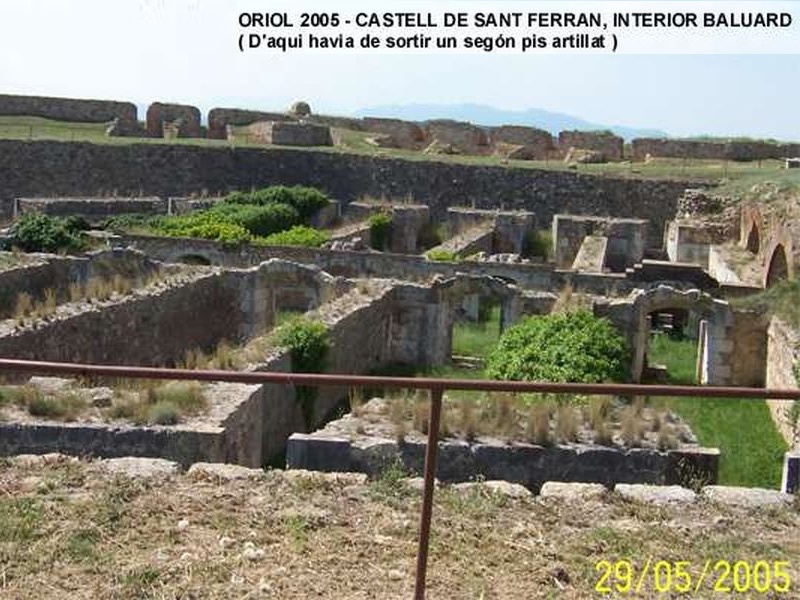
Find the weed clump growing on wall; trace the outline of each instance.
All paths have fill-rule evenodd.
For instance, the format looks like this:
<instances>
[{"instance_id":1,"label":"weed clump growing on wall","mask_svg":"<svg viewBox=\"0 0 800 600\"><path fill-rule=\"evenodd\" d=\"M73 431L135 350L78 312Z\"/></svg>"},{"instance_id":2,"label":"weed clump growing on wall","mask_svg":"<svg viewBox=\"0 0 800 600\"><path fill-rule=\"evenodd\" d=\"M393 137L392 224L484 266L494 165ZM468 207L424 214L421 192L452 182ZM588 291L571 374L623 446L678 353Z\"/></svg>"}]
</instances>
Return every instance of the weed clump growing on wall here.
<instances>
[{"instance_id":1,"label":"weed clump growing on wall","mask_svg":"<svg viewBox=\"0 0 800 600\"><path fill-rule=\"evenodd\" d=\"M327 354L330 348L330 342L328 328L322 323L300 317L292 320L282 325L275 330L272 336L274 343L289 350L293 372L306 373L318 373L324 370ZM301 405L307 426L311 427L314 411L314 404L317 394L317 388L308 386L297 386L297 398Z\"/></svg>"},{"instance_id":2,"label":"weed clump growing on wall","mask_svg":"<svg viewBox=\"0 0 800 600\"><path fill-rule=\"evenodd\" d=\"M486 372L489 377L496 379L513 380L592 383L625 380L628 354L624 340L607 320L596 317L586 310L570 313L528 317L509 329L502 335L498 344L488 357Z\"/></svg>"},{"instance_id":3,"label":"weed clump growing on wall","mask_svg":"<svg viewBox=\"0 0 800 600\"><path fill-rule=\"evenodd\" d=\"M388 247L391 229L391 215L385 212L381 212L373 215L368 219L368 223L370 235L370 246L377 250L384 250Z\"/></svg>"}]
</instances>

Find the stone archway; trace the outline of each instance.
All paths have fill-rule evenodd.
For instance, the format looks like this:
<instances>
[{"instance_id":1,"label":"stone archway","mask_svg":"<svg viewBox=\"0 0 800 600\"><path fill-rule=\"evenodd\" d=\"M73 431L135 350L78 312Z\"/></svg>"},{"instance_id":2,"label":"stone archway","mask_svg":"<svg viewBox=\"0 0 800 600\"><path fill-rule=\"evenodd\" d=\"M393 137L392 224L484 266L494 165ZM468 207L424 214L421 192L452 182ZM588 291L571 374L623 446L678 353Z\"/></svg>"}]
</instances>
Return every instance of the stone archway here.
<instances>
[{"instance_id":1,"label":"stone archway","mask_svg":"<svg viewBox=\"0 0 800 600\"><path fill-rule=\"evenodd\" d=\"M477 303L488 300L500 305L499 334L518 320L521 312L521 293L518 287L498 278L490 276L473 276L460 274L455 277L447 280L438 285L442 301L447 306L448 334L447 345L450 349L452 355L453 327L456 321L456 314L461 311L466 304L475 303L477 308Z\"/></svg>"},{"instance_id":2,"label":"stone archway","mask_svg":"<svg viewBox=\"0 0 800 600\"><path fill-rule=\"evenodd\" d=\"M683 291L665 285L647 290L636 290L627 300L614 302L598 314L606 317L626 336L631 352L631 380L637 382L641 381L646 361L650 335L648 317L652 313L682 310L693 312L706 324L700 340L702 383L724 385L730 381L730 354L732 346L730 342L730 328L732 321L732 312L729 304L697 289Z\"/></svg>"},{"instance_id":3,"label":"stone archway","mask_svg":"<svg viewBox=\"0 0 800 600\"><path fill-rule=\"evenodd\" d=\"M789 267L785 248L782 243L778 243L771 254L766 273L765 287L770 287L781 281L789 279Z\"/></svg>"},{"instance_id":4,"label":"stone archway","mask_svg":"<svg viewBox=\"0 0 800 600\"><path fill-rule=\"evenodd\" d=\"M760 237L758 229L754 222L747 237L746 244L747 250L756 255L759 253L760 247Z\"/></svg>"}]
</instances>

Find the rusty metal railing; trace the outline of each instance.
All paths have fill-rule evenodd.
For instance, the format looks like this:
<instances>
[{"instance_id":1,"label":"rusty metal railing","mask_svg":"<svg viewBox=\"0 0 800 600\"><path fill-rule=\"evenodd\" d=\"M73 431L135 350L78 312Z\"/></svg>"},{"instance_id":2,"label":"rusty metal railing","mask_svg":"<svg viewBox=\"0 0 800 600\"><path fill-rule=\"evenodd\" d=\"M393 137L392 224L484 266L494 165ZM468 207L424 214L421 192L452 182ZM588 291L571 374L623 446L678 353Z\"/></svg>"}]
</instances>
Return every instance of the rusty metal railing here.
<instances>
[{"instance_id":1,"label":"rusty metal railing","mask_svg":"<svg viewBox=\"0 0 800 600\"><path fill-rule=\"evenodd\" d=\"M420 519L414 598L418 600L424 599L425 591L438 445L438 435L444 390L460 390L531 393L597 394L639 396L673 396L686 397L800 400L800 389L771 389L711 386L561 383L398 377L272 372L247 372L216 370L195 370L47 362L10 359L0 359L0 372L42 373L86 377L135 378L204 381L219 381L255 384L283 384L313 386L394 388L429 390L431 395L428 434L424 470L423 500Z\"/></svg>"}]
</instances>

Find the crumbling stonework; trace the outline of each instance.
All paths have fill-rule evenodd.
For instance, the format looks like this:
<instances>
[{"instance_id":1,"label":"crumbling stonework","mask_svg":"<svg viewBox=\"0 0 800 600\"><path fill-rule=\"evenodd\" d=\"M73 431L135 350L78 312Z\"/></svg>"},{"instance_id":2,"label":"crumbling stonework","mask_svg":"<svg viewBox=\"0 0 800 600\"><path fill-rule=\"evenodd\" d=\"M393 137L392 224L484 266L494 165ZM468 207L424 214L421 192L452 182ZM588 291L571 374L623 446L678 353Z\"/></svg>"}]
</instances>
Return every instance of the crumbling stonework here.
<instances>
[{"instance_id":1,"label":"crumbling stonework","mask_svg":"<svg viewBox=\"0 0 800 600\"><path fill-rule=\"evenodd\" d=\"M767 159L779 159L800 154L800 144L778 144L756 141L703 141L679 139L667 139L640 138L632 140L632 159L640 161L644 160L648 156L659 157L747 161Z\"/></svg>"},{"instance_id":2,"label":"crumbling stonework","mask_svg":"<svg viewBox=\"0 0 800 600\"><path fill-rule=\"evenodd\" d=\"M563 131L558 135L558 148L564 156L572 148L593 151L599 153L605 161L619 161L623 159L624 155L624 140L610 132Z\"/></svg>"},{"instance_id":3,"label":"crumbling stonework","mask_svg":"<svg viewBox=\"0 0 800 600\"><path fill-rule=\"evenodd\" d=\"M0 115L9 116L35 116L59 121L97 123L108 123L117 120L120 128L135 128L137 123L137 109L133 103L101 100L93 100L0 94Z\"/></svg>"},{"instance_id":4,"label":"crumbling stonework","mask_svg":"<svg viewBox=\"0 0 800 600\"><path fill-rule=\"evenodd\" d=\"M593 176L562 171L462 165L278 148L225 148L156 144L122 146L53 142L28 142L1 140L0 163L7 167L0 172L0 215L18 197L53 196L96 196L116 190L118 195L186 196L206 190L209 194L269 185L312 185L346 204L361 197L409 197L430 207L432 219L444 220L448 206L473 204L478 208L495 208L500 201L506 208L535 212L538 222L547 223L557 212L646 218L651 222L649 245L661 247L664 223L675 216L677 199L688 183L679 181L663 181Z\"/></svg>"},{"instance_id":5,"label":"crumbling stonework","mask_svg":"<svg viewBox=\"0 0 800 600\"><path fill-rule=\"evenodd\" d=\"M487 154L490 150L489 139L487 133L484 129L469 123L445 119L426 121L425 126L427 134L428 151L442 153L471 154Z\"/></svg>"},{"instance_id":6,"label":"crumbling stonework","mask_svg":"<svg viewBox=\"0 0 800 600\"><path fill-rule=\"evenodd\" d=\"M124 198L120 197L102 198L73 198L19 198L16 203L16 214L20 215L32 212L36 212L54 216L76 216L84 218L91 224L100 224L114 216L128 214L159 215L167 213L167 202L157 197L141 198Z\"/></svg>"},{"instance_id":7,"label":"crumbling stonework","mask_svg":"<svg viewBox=\"0 0 800 600\"><path fill-rule=\"evenodd\" d=\"M561 268L571 268L585 237L589 235L607 237L607 245L605 266L614 271L621 271L641 261L646 247L647 233L647 221L640 219L603 218L597 217L566 215L560 214L553 217L553 237L555 262Z\"/></svg>"},{"instance_id":8,"label":"crumbling stonework","mask_svg":"<svg viewBox=\"0 0 800 600\"><path fill-rule=\"evenodd\" d=\"M214 108L208 112L208 137L214 139L227 139L227 125L242 126L261 121L289 121L293 119L290 116L280 113L265 112L248 110L225 108Z\"/></svg>"},{"instance_id":9,"label":"crumbling stonework","mask_svg":"<svg viewBox=\"0 0 800 600\"><path fill-rule=\"evenodd\" d=\"M386 136L378 143L387 147L391 147L407 149L421 149L427 136L425 132L418 124L396 119L367 117L362 120L364 130Z\"/></svg>"},{"instance_id":10,"label":"crumbling stonework","mask_svg":"<svg viewBox=\"0 0 800 600\"><path fill-rule=\"evenodd\" d=\"M530 160L545 160L552 157L556 149L552 135L546 131L531 127L506 125L490 129L490 139L496 153L515 159Z\"/></svg>"},{"instance_id":11,"label":"crumbling stonework","mask_svg":"<svg viewBox=\"0 0 800 600\"><path fill-rule=\"evenodd\" d=\"M248 142L292 146L333 146L330 129L324 126L307 123L299 123L280 121L258 122L244 127L242 133Z\"/></svg>"},{"instance_id":12,"label":"crumbling stonework","mask_svg":"<svg viewBox=\"0 0 800 600\"><path fill-rule=\"evenodd\" d=\"M185 138L198 138L203 136L200 124L200 110L193 106L155 102L148 107L146 118L146 130L149 137L160 138L165 137L165 124L173 124L176 128L176 137Z\"/></svg>"},{"instance_id":13,"label":"crumbling stonework","mask_svg":"<svg viewBox=\"0 0 800 600\"><path fill-rule=\"evenodd\" d=\"M786 322L778 318L771 318L767 332L766 387L772 389L796 389L798 385L795 369L800 362L800 333ZM792 402L783 400L770 400L768 403L773 420L791 449L800 443L796 426L793 428L789 415Z\"/></svg>"}]
</instances>

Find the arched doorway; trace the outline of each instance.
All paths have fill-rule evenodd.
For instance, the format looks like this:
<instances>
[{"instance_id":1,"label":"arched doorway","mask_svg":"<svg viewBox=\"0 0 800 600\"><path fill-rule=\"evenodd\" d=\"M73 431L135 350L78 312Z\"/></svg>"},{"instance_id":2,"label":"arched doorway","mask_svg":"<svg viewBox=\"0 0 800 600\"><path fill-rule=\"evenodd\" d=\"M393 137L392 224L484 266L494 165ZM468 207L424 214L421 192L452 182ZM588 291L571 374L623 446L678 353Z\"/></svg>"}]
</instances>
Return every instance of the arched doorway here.
<instances>
[{"instance_id":1,"label":"arched doorway","mask_svg":"<svg viewBox=\"0 0 800 600\"><path fill-rule=\"evenodd\" d=\"M770 287L781 281L788 279L788 263L786 253L783 244L778 244L773 251L768 267L766 281L766 287Z\"/></svg>"},{"instance_id":2,"label":"arched doorway","mask_svg":"<svg viewBox=\"0 0 800 600\"><path fill-rule=\"evenodd\" d=\"M747 250L754 254L758 254L760 247L760 236L757 228L754 223L748 235L747 240L746 246Z\"/></svg>"}]
</instances>

